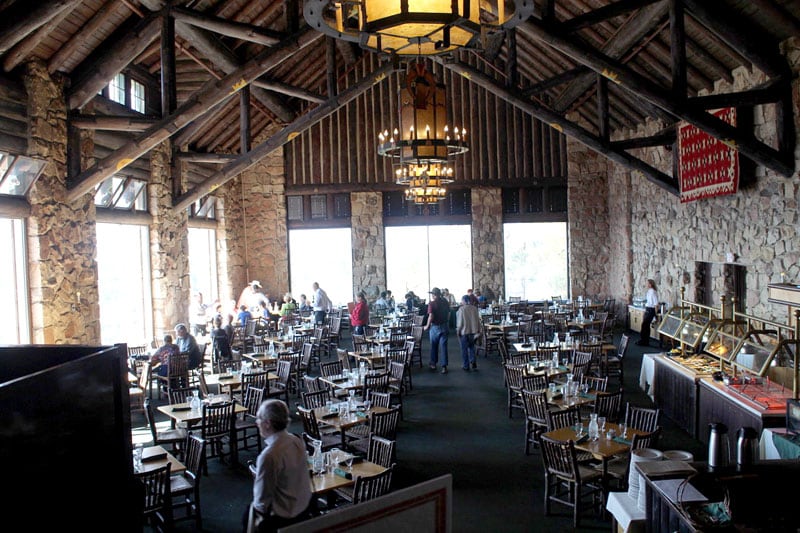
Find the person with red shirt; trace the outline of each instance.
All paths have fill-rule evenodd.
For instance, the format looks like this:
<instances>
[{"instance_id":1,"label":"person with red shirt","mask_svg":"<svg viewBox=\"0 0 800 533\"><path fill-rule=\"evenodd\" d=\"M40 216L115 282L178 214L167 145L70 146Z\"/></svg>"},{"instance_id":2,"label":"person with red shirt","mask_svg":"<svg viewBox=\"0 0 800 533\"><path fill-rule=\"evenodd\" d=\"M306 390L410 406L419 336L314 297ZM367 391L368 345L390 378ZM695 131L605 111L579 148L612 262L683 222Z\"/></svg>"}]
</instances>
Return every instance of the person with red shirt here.
<instances>
[{"instance_id":1,"label":"person with red shirt","mask_svg":"<svg viewBox=\"0 0 800 533\"><path fill-rule=\"evenodd\" d=\"M350 320L353 330L353 334L362 335L364 334L364 326L369 325L369 307L367 302L365 293L361 291L357 294L356 303L351 312Z\"/></svg>"}]
</instances>

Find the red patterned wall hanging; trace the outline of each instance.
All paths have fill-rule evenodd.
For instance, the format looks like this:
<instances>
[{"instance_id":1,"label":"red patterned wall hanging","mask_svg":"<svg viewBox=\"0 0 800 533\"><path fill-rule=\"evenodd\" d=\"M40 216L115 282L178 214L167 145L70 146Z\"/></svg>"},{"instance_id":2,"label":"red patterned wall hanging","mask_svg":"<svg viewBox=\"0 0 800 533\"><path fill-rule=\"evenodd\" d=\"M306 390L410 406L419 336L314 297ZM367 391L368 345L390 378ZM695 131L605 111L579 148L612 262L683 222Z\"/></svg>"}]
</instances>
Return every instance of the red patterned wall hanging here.
<instances>
[{"instance_id":1,"label":"red patterned wall hanging","mask_svg":"<svg viewBox=\"0 0 800 533\"><path fill-rule=\"evenodd\" d=\"M739 171L738 151L690 124L683 124L679 129L679 173L680 201L683 203L704 198L734 194L738 191ZM736 125L736 108L725 108L712 113L717 117L731 125Z\"/></svg>"}]
</instances>

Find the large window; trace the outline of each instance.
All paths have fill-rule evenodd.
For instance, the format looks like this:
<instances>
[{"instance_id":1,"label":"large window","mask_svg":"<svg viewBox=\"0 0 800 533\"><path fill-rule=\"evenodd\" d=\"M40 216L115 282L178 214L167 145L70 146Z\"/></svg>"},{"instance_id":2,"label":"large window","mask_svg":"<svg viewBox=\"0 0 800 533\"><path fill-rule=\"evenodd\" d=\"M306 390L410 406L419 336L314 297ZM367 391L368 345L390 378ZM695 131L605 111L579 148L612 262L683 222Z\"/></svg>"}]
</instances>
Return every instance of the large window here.
<instances>
[{"instance_id":1,"label":"large window","mask_svg":"<svg viewBox=\"0 0 800 533\"><path fill-rule=\"evenodd\" d=\"M214 300L218 298L217 264L216 245L216 233L215 229L197 228L189 228L188 233L189 249L190 283L192 294L200 292L203 296L203 303L210 306Z\"/></svg>"},{"instance_id":2,"label":"large window","mask_svg":"<svg viewBox=\"0 0 800 533\"><path fill-rule=\"evenodd\" d=\"M109 84L109 97L110 99L123 105L126 105L126 79L124 74L118 72L112 79Z\"/></svg>"},{"instance_id":3,"label":"large window","mask_svg":"<svg viewBox=\"0 0 800 533\"><path fill-rule=\"evenodd\" d=\"M151 284L149 256L149 232L147 226L97 223L97 252L101 339L103 345L124 342L136 345L148 342L153 338Z\"/></svg>"},{"instance_id":4,"label":"large window","mask_svg":"<svg viewBox=\"0 0 800 533\"><path fill-rule=\"evenodd\" d=\"M30 342L29 308L26 265L24 221L17 219L0 219L0 248L6 252L0 257L0 277L3 281L0 285L0 299L6 303L4 320L0 321L0 344L25 344Z\"/></svg>"},{"instance_id":5,"label":"large window","mask_svg":"<svg viewBox=\"0 0 800 533\"><path fill-rule=\"evenodd\" d=\"M551 223L504 223L505 276L506 290L503 295L504 299L518 296L526 300L544 300L556 295L568 296L567 247L567 232L566 223L560 222Z\"/></svg>"},{"instance_id":6,"label":"large window","mask_svg":"<svg viewBox=\"0 0 800 533\"><path fill-rule=\"evenodd\" d=\"M471 229L469 225L443 225L439 226L401 226L385 228L386 242L387 288L391 290L397 301L401 301L406 293L411 289L422 299L429 299L428 291L433 287L446 288L458 297L472 287L471 236Z\"/></svg>"},{"instance_id":7,"label":"large window","mask_svg":"<svg viewBox=\"0 0 800 533\"><path fill-rule=\"evenodd\" d=\"M328 295L334 305L345 305L354 299L352 283L352 248L350 228L334 228L330 229L319 229L289 230L289 237L291 291L293 297L299 301L299 294L306 294L310 301L312 297L312 284L316 281ZM272 300L281 296L270 294Z\"/></svg>"}]
</instances>

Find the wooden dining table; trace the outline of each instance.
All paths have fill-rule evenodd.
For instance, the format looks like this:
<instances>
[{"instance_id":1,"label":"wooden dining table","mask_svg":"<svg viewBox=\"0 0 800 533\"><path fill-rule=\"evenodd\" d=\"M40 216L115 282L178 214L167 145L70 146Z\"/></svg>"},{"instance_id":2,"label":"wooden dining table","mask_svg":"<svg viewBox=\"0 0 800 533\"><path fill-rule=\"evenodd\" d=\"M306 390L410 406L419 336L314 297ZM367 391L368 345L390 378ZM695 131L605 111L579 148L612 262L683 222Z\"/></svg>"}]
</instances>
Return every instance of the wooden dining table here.
<instances>
[{"instance_id":1,"label":"wooden dining table","mask_svg":"<svg viewBox=\"0 0 800 533\"><path fill-rule=\"evenodd\" d=\"M242 384L241 373L238 372L234 373L229 373L209 374L205 377L207 385L217 385L220 389L220 393L222 388L228 389L230 391L239 389ZM268 380L273 381L278 380L279 378L276 372L268 371Z\"/></svg>"},{"instance_id":2,"label":"wooden dining table","mask_svg":"<svg viewBox=\"0 0 800 533\"><path fill-rule=\"evenodd\" d=\"M376 354L370 351L356 352L350 350L347 354L355 360L356 364L362 361L364 361L367 366L372 369L381 367L381 368L385 366L385 355L380 353Z\"/></svg>"},{"instance_id":3,"label":"wooden dining table","mask_svg":"<svg viewBox=\"0 0 800 533\"><path fill-rule=\"evenodd\" d=\"M369 419L372 414L386 412L390 409L378 406L374 406L367 410L363 405L357 406L355 415L349 414L347 418L339 416L338 411L329 411L327 406L315 408L314 412L319 424L330 427L340 432L343 448L347 448L346 439L346 431L356 426L369 423Z\"/></svg>"},{"instance_id":4,"label":"wooden dining table","mask_svg":"<svg viewBox=\"0 0 800 533\"><path fill-rule=\"evenodd\" d=\"M168 451L160 445L148 446L143 448L142 459L142 468L135 473L145 473L162 467L167 464L171 464L170 471L171 474L179 473L186 470L186 466Z\"/></svg>"},{"instance_id":5,"label":"wooden dining table","mask_svg":"<svg viewBox=\"0 0 800 533\"><path fill-rule=\"evenodd\" d=\"M190 427L199 423L202 421L202 410L193 411L188 401L183 403L169 404L158 406L158 410L172 419L177 423ZM237 415L247 411L246 407L236 401L234 404L234 414ZM225 401L229 401L228 395L220 395L222 398L216 399L214 403Z\"/></svg>"},{"instance_id":6,"label":"wooden dining table","mask_svg":"<svg viewBox=\"0 0 800 533\"><path fill-rule=\"evenodd\" d=\"M342 488L354 485L356 477L365 476L371 476L384 472L386 468L378 464L363 459L353 463L350 470L345 466L339 466L334 469L328 469L325 473L321 474L311 475L310 479L313 493L317 496L322 496L336 489ZM350 477L345 475L350 473Z\"/></svg>"}]
</instances>

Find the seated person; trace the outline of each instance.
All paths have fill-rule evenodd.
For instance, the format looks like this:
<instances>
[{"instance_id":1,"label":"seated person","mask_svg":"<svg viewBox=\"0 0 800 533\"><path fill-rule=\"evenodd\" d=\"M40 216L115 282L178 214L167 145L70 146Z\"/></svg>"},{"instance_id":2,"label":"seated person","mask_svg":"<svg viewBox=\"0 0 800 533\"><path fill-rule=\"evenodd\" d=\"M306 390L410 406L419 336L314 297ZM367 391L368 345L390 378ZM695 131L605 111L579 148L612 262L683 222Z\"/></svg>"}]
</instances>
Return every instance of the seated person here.
<instances>
[{"instance_id":1,"label":"seated person","mask_svg":"<svg viewBox=\"0 0 800 533\"><path fill-rule=\"evenodd\" d=\"M379 298L375 302L375 309L377 314L382 315L387 313L389 309L389 305L386 299L387 294L386 291L381 291Z\"/></svg>"},{"instance_id":2,"label":"seated person","mask_svg":"<svg viewBox=\"0 0 800 533\"><path fill-rule=\"evenodd\" d=\"M177 338L177 344L180 353L188 353L188 368L191 370L197 368L203 364L202 355L196 340L194 336L189 333L186 325L181 323L176 325L175 330Z\"/></svg>"},{"instance_id":3,"label":"seated person","mask_svg":"<svg viewBox=\"0 0 800 533\"><path fill-rule=\"evenodd\" d=\"M304 293L300 295L300 300L298 304L298 310L302 312L305 311L312 311L312 307L309 302L308 303L307 297Z\"/></svg>"},{"instance_id":4,"label":"seated person","mask_svg":"<svg viewBox=\"0 0 800 533\"><path fill-rule=\"evenodd\" d=\"M284 321L288 318L290 318L297 309L297 305L292 297L290 293L286 293L283 298L283 302L278 313L279 317L278 326L281 326Z\"/></svg>"},{"instance_id":5,"label":"seated person","mask_svg":"<svg viewBox=\"0 0 800 533\"><path fill-rule=\"evenodd\" d=\"M253 318L246 305L241 305L239 308L239 312L237 316L237 321L241 326L245 326L249 320Z\"/></svg>"},{"instance_id":6,"label":"seated person","mask_svg":"<svg viewBox=\"0 0 800 533\"><path fill-rule=\"evenodd\" d=\"M212 354L214 361L228 361L232 359L231 342L232 338L228 337L226 330L222 326L222 322L221 317L214 317L213 324L214 327L211 332L211 336L213 349Z\"/></svg>"},{"instance_id":7,"label":"seated person","mask_svg":"<svg viewBox=\"0 0 800 533\"><path fill-rule=\"evenodd\" d=\"M177 345L173 343L173 338L171 334L166 334L163 339L164 343L151 357L150 360L151 366L156 370L158 375L165 377L168 377L168 370L169 358L173 355L177 355L180 351Z\"/></svg>"}]
</instances>

